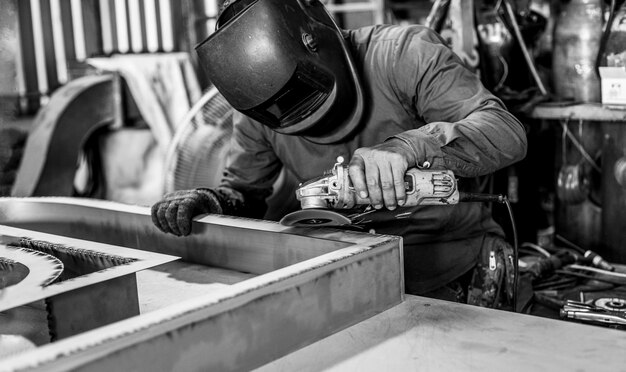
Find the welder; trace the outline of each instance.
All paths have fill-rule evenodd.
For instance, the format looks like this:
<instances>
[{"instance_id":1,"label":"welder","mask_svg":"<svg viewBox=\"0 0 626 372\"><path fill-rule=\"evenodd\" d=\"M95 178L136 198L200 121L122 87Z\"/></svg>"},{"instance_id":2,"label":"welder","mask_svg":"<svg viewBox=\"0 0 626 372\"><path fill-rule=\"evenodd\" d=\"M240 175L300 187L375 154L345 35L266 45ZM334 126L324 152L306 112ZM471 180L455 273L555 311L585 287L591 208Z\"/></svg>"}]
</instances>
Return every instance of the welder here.
<instances>
[{"instance_id":1,"label":"welder","mask_svg":"<svg viewBox=\"0 0 626 372\"><path fill-rule=\"evenodd\" d=\"M211 82L237 111L229 159L219 187L177 191L167 195L152 207L153 221L163 231L183 236L190 233L191 219L199 214L216 213L262 219L267 208L266 199L272 192L272 186L284 166L300 183L316 177L333 166L339 155L349 160L349 175L357 193L370 199L374 212L368 215L366 231L403 236L406 293L415 294L491 307L498 307L502 290L483 271L497 269L505 276L506 253L510 249L502 229L493 219L488 205L482 203L405 207L404 173L411 168L451 170L460 179L459 184L466 192L481 191L477 177L487 175L522 159L526 153L527 142L524 127L460 60L434 31L419 25L380 25L348 30L340 29L319 0L239 0L226 3L219 17L215 32L196 47L200 62ZM497 259L493 266L479 264Z\"/></svg>"}]
</instances>

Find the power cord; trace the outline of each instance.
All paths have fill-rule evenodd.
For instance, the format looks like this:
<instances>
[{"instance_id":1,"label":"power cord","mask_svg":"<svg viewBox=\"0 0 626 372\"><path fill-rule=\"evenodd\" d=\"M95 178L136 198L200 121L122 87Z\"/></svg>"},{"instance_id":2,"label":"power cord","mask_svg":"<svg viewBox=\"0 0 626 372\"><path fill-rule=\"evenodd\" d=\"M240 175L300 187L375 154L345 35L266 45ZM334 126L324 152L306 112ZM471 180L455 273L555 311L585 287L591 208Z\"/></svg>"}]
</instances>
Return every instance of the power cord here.
<instances>
[{"instance_id":1,"label":"power cord","mask_svg":"<svg viewBox=\"0 0 626 372\"><path fill-rule=\"evenodd\" d=\"M510 201L506 196L502 196L502 202L506 205L509 215L511 224L513 239L513 265L514 269L513 288L512 292L513 312L517 312L518 283L519 281L519 253L518 240L515 220L514 217Z\"/></svg>"}]
</instances>

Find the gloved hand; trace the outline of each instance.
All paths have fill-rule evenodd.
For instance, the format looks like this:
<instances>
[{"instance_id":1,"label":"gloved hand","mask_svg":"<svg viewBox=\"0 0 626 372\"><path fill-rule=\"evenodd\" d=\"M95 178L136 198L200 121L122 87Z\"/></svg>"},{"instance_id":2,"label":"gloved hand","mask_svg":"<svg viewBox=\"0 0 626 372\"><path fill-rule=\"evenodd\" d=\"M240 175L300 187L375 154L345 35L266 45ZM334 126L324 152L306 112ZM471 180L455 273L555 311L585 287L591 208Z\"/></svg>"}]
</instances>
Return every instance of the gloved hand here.
<instances>
[{"instance_id":1,"label":"gloved hand","mask_svg":"<svg viewBox=\"0 0 626 372\"><path fill-rule=\"evenodd\" d=\"M163 199L153 205L151 212L153 222L161 231L179 236L185 236L190 234L191 230L191 222L193 217L207 213L223 214L223 209L216 192L210 189L194 189L190 190L181 190L166 194Z\"/></svg>"},{"instance_id":2,"label":"gloved hand","mask_svg":"<svg viewBox=\"0 0 626 372\"><path fill-rule=\"evenodd\" d=\"M363 198L369 198L374 209L380 209L384 206L390 210L394 210L398 205L402 206L406 201L406 195L404 179L407 168L415 166L416 160L413 151L404 141L392 138L380 144L370 147L365 147L355 150L348 167L350 178L356 191Z\"/></svg>"}]
</instances>

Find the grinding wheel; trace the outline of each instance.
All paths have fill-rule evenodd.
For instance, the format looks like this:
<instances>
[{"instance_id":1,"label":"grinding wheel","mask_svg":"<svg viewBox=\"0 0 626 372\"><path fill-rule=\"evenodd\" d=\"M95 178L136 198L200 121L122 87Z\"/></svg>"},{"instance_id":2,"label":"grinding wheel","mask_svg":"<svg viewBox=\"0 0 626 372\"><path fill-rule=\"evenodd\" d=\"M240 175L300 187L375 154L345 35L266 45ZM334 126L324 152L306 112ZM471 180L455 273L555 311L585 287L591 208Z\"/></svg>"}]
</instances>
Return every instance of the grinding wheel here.
<instances>
[{"instance_id":1,"label":"grinding wheel","mask_svg":"<svg viewBox=\"0 0 626 372\"><path fill-rule=\"evenodd\" d=\"M280 221L281 224L286 226L305 227L339 226L347 225L351 225L351 219L339 213L333 211L322 209L306 209L304 210L299 210L285 215Z\"/></svg>"}]
</instances>

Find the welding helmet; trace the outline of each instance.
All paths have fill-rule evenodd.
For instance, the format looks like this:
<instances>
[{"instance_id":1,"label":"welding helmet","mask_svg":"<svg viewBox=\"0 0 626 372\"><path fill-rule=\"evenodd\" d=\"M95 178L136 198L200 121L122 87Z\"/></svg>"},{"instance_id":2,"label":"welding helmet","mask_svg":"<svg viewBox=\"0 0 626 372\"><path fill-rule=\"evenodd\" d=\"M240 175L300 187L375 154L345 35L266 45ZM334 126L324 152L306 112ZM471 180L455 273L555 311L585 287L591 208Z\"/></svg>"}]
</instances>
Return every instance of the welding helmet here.
<instances>
[{"instance_id":1,"label":"welding helmet","mask_svg":"<svg viewBox=\"0 0 626 372\"><path fill-rule=\"evenodd\" d=\"M358 126L363 113L363 94L355 66L341 31L323 5L317 0L237 0L228 5L219 16L215 32L196 47L199 60L211 82L235 109L279 133L303 136L314 142L325 144L342 141L352 134Z\"/></svg>"}]
</instances>

